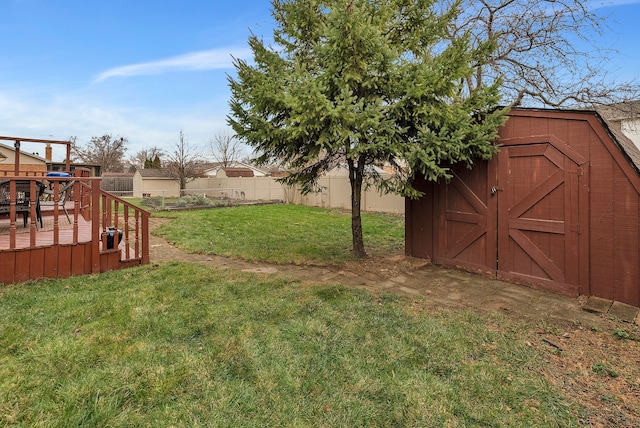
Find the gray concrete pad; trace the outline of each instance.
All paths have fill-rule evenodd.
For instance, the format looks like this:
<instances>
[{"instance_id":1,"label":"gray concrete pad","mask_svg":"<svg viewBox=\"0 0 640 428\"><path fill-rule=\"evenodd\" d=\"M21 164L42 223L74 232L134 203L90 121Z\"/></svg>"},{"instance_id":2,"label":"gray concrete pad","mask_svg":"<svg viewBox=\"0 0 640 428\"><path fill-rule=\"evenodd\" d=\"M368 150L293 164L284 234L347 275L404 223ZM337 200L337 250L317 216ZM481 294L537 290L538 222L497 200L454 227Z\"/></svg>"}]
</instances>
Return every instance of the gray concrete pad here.
<instances>
[{"instance_id":1,"label":"gray concrete pad","mask_svg":"<svg viewBox=\"0 0 640 428\"><path fill-rule=\"evenodd\" d=\"M630 305L619 302L614 302L609 310L608 315L617 319L627 322L631 323L635 323L638 316L639 308L634 307Z\"/></svg>"},{"instance_id":2,"label":"gray concrete pad","mask_svg":"<svg viewBox=\"0 0 640 428\"><path fill-rule=\"evenodd\" d=\"M604 314L608 312L612 305L614 301L593 296L590 296L587 301L583 308L585 310L589 312Z\"/></svg>"}]
</instances>

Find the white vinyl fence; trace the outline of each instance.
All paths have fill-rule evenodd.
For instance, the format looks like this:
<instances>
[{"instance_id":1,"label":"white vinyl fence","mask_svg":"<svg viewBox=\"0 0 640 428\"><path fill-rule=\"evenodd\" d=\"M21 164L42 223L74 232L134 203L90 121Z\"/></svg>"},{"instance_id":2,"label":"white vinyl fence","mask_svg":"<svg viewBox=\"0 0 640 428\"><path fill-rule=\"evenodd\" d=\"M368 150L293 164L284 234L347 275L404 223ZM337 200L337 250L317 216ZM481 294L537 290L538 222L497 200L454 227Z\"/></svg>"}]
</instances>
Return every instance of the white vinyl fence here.
<instances>
[{"instance_id":1,"label":"white vinyl fence","mask_svg":"<svg viewBox=\"0 0 640 428\"><path fill-rule=\"evenodd\" d=\"M283 186L272 177L240 177L238 178L205 178L197 179L187 184L186 193L200 193L212 198L223 198L236 200L259 201L269 201L276 200L289 203L328 208L351 209L350 186L348 177L325 177L318 180L323 192L303 195L296 189ZM381 195L373 189L363 193L362 204L363 211L404 214L404 198L397 195Z\"/></svg>"}]
</instances>

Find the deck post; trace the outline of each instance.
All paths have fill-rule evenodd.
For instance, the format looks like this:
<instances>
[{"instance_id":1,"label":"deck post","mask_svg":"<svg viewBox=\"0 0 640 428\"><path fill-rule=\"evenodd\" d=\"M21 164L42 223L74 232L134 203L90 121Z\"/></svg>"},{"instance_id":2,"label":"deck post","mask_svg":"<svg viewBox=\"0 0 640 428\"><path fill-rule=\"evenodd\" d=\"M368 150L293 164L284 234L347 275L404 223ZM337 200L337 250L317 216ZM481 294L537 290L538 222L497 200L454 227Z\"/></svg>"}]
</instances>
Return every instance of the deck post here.
<instances>
[{"instance_id":1,"label":"deck post","mask_svg":"<svg viewBox=\"0 0 640 428\"><path fill-rule=\"evenodd\" d=\"M101 239L100 234L100 203L101 195L99 189L99 181L92 180L91 183L91 242L92 262L91 260L92 273L99 273L101 269L100 248L99 248Z\"/></svg>"},{"instance_id":2,"label":"deck post","mask_svg":"<svg viewBox=\"0 0 640 428\"><path fill-rule=\"evenodd\" d=\"M19 177L20 173L20 142L19 140L15 140L14 149L15 147L15 152L14 171L14 175Z\"/></svg>"},{"instance_id":3,"label":"deck post","mask_svg":"<svg viewBox=\"0 0 640 428\"><path fill-rule=\"evenodd\" d=\"M67 144L66 147L66 159L65 163L66 171L64 172L71 173L70 165L71 153L71 144Z\"/></svg>"},{"instance_id":4,"label":"deck post","mask_svg":"<svg viewBox=\"0 0 640 428\"><path fill-rule=\"evenodd\" d=\"M142 216L142 235L141 239L142 245L142 264L148 264L150 260L149 251L149 214L143 211Z\"/></svg>"},{"instance_id":5,"label":"deck post","mask_svg":"<svg viewBox=\"0 0 640 428\"><path fill-rule=\"evenodd\" d=\"M10 209L9 213L10 221L10 249L16 249L16 222L17 218L16 207L16 199L17 197L16 184L15 180L10 180L9 186L10 200Z\"/></svg>"}]
</instances>

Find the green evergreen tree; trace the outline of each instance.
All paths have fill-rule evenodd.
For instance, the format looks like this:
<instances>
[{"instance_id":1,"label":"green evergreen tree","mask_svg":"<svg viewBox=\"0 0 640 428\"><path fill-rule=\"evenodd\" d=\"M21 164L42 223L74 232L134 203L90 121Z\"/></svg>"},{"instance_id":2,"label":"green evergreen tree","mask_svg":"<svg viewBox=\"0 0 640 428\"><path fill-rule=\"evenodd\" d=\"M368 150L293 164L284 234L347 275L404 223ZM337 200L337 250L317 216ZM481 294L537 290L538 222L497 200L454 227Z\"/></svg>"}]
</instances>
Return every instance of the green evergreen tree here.
<instances>
[{"instance_id":1,"label":"green evergreen tree","mask_svg":"<svg viewBox=\"0 0 640 428\"><path fill-rule=\"evenodd\" d=\"M151 160L149 159L145 159L144 164L144 169L148 169L153 168L153 164Z\"/></svg>"},{"instance_id":2,"label":"green evergreen tree","mask_svg":"<svg viewBox=\"0 0 640 428\"><path fill-rule=\"evenodd\" d=\"M476 159L490 159L498 150L492 143L496 139L498 127L505 121L506 110L496 108L499 101L499 81L467 91L465 81L472 76L476 67L485 62L495 47L492 40L471 44L469 35L448 38L447 26L459 15L455 5L450 10L433 0L273 0L272 5L276 26L273 46L268 46L255 35L248 39L254 56L252 64L236 58L237 78L228 77L232 95L228 120L239 138L254 148L261 163L281 162L292 172L282 182L300 185L303 192L316 190L318 177L338 164L347 164L351 186L353 251L358 256L365 256L361 219L361 194L366 186L373 184L383 191L394 191L412 197L420 196L410 183L417 174L433 180L450 178L448 166L462 162L470 167ZM368 165L386 164L395 166L397 173L388 178L377 175Z\"/></svg>"},{"instance_id":3,"label":"green evergreen tree","mask_svg":"<svg viewBox=\"0 0 640 428\"><path fill-rule=\"evenodd\" d=\"M152 168L156 169L160 169L161 167L161 160L157 153L152 162Z\"/></svg>"}]
</instances>

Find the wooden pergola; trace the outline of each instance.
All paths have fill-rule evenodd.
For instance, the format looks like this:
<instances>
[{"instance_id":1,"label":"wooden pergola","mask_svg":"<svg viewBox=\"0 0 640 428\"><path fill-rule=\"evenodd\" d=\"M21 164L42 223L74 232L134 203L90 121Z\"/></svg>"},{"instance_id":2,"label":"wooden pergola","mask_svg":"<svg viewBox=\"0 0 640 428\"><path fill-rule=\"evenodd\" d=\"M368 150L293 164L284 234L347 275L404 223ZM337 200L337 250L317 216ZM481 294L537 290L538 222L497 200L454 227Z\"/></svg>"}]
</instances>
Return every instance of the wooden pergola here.
<instances>
[{"instance_id":1,"label":"wooden pergola","mask_svg":"<svg viewBox=\"0 0 640 428\"><path fill-rule=\"evenodd\" d=\"M44 139L25 138L21 138L5 136L0 136L0 140L9 141L14 141L15 157L14 173L17 177L19 175L20 167L20 148L21 142L66 145L66 153L65 172L70 173L71 141L52 140Z\"/></svg>"}]
</instances>

